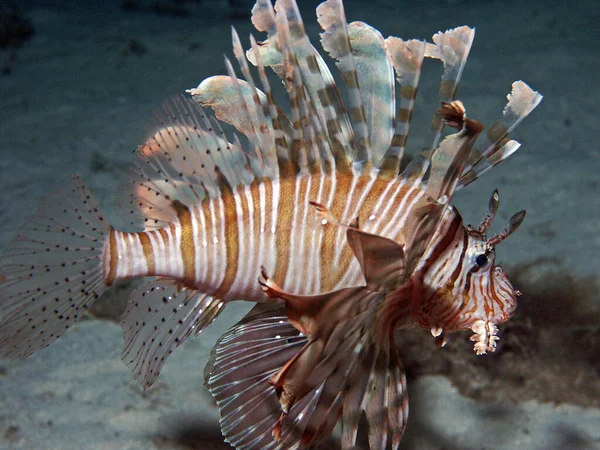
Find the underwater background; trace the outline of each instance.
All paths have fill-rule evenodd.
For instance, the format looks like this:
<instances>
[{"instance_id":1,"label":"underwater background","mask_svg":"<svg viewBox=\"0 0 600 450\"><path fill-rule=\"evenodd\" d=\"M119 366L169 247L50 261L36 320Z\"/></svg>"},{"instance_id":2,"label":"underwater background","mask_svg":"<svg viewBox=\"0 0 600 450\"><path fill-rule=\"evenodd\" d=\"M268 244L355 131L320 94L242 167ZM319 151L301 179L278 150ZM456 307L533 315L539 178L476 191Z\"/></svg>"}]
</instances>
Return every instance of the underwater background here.
<instances>
[{"instance_id":1,"label":"underwater background","mask_svg":"<svg viewBox=\"0 0 600 450\"><path fill-rule=\"evenodd\" d=\"M527 209L526 221L499 249L497 257L522 295L515 317L501 328L498 352L477 358L466 333L453 336L445 349L436 348L430 335L422 330L400 333L400 352L407 370L411 415L401 449L600 449L600 157L599 130L600 8L597 1L439 0L412 1L346 0L347 21L362 20L388 35L429 40L435 32L462 25L476 26L476 36L457 96L464 103L470 116L488 125L500 115L512 82L522 79L545 98L513 135L524 146L508 160L457 194L455 203L467 223L478 223L487 211L487 202L494 188L499 188L501 204L493 231L499 231L516 210ZM198 1L106 0L102 2L70 1L1 1L0 6L0 250L5 248L42 198L73 172L81 175L112 220L113 204L154 110L168 94L195 87L208 76L226 73L223 54L231 55L231 25L235 26L246 48L253 30L249 18L252 0L202 0ZM123 283L109 291L87 320L83 320L55 344L24 361L0 360L0 449L228 449L220 434L217 407L203 384L202 369L216 339L248 310L250 305L234 304L206 331L174 352L154 386L144 393L120 358L122 338L118 319L134 283ZM425 135L436 103L440 72L439 65L429 61L424 64L409 150L420 151L419 133ZM298 1L308 33L317 49L319 28L314 14L318 1ZM338 448L334 438L321 448ZM369 447L363 435L360 449Z\"/></svg>"}]
</instances>

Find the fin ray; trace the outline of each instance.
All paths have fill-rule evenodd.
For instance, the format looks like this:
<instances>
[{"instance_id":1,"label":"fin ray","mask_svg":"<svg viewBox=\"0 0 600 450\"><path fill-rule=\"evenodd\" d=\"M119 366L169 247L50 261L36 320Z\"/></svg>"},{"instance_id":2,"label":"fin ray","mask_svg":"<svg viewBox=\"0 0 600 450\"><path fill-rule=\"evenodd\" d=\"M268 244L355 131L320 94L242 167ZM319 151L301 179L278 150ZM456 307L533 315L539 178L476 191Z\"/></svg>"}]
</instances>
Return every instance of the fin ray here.
<instances>
[{"instance_id":1,"label":"fin ray","mask_svg":"<svg viewBox=\"0 0 600 450\"><path fill-rule=\"evenodd\" d=\"M390 146L379 165L381 176L392 178L397 176L400 170L400 166L405 150L409 134L414 107L426 45L425 41L411 40L407 41L394 37L388 37L385 41L386 50L396 73L396 78L400 88L400 102L396 116L394 133Z\"/></svg>"},{"instance_id":2,"label":"fin ray","mask_svg":"<svg viewBox=\"0 0 600 450\"><path fill-rule=\"evenodd\" d=\"M169 279L152 279L146 281L133 292L127 309L123 315L121 321L125 341L122 353L122 358L144 388L151 386L158 376L166 360L175 348L183 343L192 333L196 336L206 328L220 313L224 306L221 300L199 292L179 286L176 281Z\"/></svg>"},{"instance_id":3,"label":"fin ray","mask_svg":"<svg viewBox=\"0 0 600 450\"><path fill-rule=\"evenodd\" d=\"M217 401L220 410L222 431L227 441L238 449L247 450L257 448L280 449L284 444L274 440L272 433L273 428L281 412L275 391L268 380L306 343L306 339L288 322L283 308L279 307L265 311L261 305L249 312L245 318L225 333L217 342L211 353L205 374L205 383Z\"/></svg>"},{"instance_id":4,"label":"fin ray","mask_svg":"<svg viewBox=\"0 0 600 450\"><path fill-rule=\"evenodd\" d=\"M352 53L349 34L343 6L341 0L328 0L317 6L317 19L323 30L321 37L322 47L328 52L330 56L338 61L336 64L341 72L343 80L348 92L350 115L350 119L354 133L354 144L357 152L352 161L372 165L372 154L368 139L368 133L364 107L361 96L356 66Z\"/></svg>"}]
</instances>

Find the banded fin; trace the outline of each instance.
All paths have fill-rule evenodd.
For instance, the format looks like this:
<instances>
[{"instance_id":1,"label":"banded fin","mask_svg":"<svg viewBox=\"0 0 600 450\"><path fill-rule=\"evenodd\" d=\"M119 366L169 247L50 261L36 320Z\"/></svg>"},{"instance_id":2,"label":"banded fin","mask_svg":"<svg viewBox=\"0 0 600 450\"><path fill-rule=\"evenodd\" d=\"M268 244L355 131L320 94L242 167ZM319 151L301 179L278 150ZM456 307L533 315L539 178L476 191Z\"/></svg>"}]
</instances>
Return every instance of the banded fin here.
<instances>
[{"instance_id":1,"label":"banded fin","mask_svg":"<svg viewBox=\"0 0 600 450\"><path fill-rule=\"evenodd\" d=\"M277 15L285 13L286 19L282 25L287 25L283 31L288 34L294 63L297 67L306 91L306 96L315 114L314 126L320 140L325 141L319 145L327 150L323 159L327 161L330 153L333 157L338 171L346 171L353 152L352 145L353 135L352 128L333 78L326 64L306 35L301 17L295 2L288 0L277 2ZM260 69L261 63L272 68L285 84L287 90L291 92L292 88L286 69L282 37L277 27L277 18L269 0L259 0L253 9L252 20L257 30L268 33L268 39L248 50L246 54L249 61Z\"/></svg>"},{"instance_id":2,"label":"banded fin","mask_svg":"<svg viewBox=\"0 0 600 450\"><path fill-rule=\"evenodd\" d=\"M323 30L321 41L324 49L328 52L330 56L338 61L336 65L340 69L343 81L348 91L348 101L350 113L350 119L354 133L354 143L356 151L353 161L359 163L365 163L368 167L372 162L372 152L369 144L368 131L364 107L361 96L356 63L353 57L348 28L343 7L341 0L328 0L317 6L317 19Z\"/></svg>"},{"instance_id":3,"label":"banded fin","mask_svg":"<svg viewBox=\"0 0 600 450\"><path fill-rule=\"evenodd\" d=\"M400 166L407 144L417 91L426 45L425 41L411 40L407 41L394 37L388 37L385 41L386 50L395 70L397 82L400 86L400 102L396 116L394 133L390 146L379 165L381 176L392 178L397 176L400 170Z\"/></svg>"},{"instance_id":4,"label":"banded fin","mask_svg":"<svg viewBox=\"0 0 600 450\"><path fill-rule=\"evenodd\" d=\"M372 164L376 167L380 167L381 161L388 150L394 133L394 116L396 107L394 79L394 69L386 53L385 42L380 32L367 24L360 22L353 22L348 25L348 36L355 66L361 101L363 105L369 143L372 154Z\"/></svg>"},{"instance_id":5,"label":"banded fin","mask_svg":"<svg viewBox=\"0 0 600 450\"><path fill-rule=\"evenodd\" d=\"M241 184L250 184L255 177L262 175L260 169L239 146L228 142L222 129L217 121L209 119L197 104L184 95L175 95L168 98L155 113L151 132L146 142L138 148L137 155L124 189L128 194L118 206L124 218L129 218L130 224L148 230L163 228L173 222L177 216L173 202L178 201L187 206L196 204L208 196L214 197Z\"/></svg>"},{"instance_id":6,"label":"banded fin","mask_svg":"<svg viewBox=\"0 0 600 450\"><path fill-rule=\"evenodd\" d=\"M111 228L100 211L97 203L83 184L80 176L72 176L63 182L59 189L44 199L35 215L29 218L0 259L0 354L10 359L22 359L51 344L79 319L84 312L105 290L102 255L105 235Z\"/></svg>"},{"instance_id":7,"label":"banded fin","mask_svg":"<svg viewBox=\"0 0 600 450\"><path fill-rule=\"evenodd\" d=\"M433 43L426 43L424 57L441 60L443 67L443 71L439 94L439 100L441 104L450 103L454 100L461 76L469 54L475 34L475 30L467 26L463 26L437 33L433 37ZM444 126L444 118L438 109L432 119L430 127L433 133L433 140L429 147L415 156L402 173L405 178L423 179L428 171L431 161L431 156L438 146L441 138Z\"/></svg>"},{"instance_id":8,"label":"banded fin","mask_svg":"<svg viewBox=\"0 0 600 450\"><path fill-rule=\"evenodd\" d=\"M472 45L475 34L475 29L466 26L462 26L443 32L438 32L433 37L433 44L427 44L425 50L425 56L430 58L439 59L443 65L443 73L439 93L439 101L443 103L449 103L453 101ZM431 129L434 133L433 143L430 147L432 150L436 148L440 140L444 124L444 118L436 112L431 124Z\"/></svg>"},{"instance_id":9,"label":"banded fin","mask_svg":"<svg viewBox=\"0 0 600 450\"><path fill-rule=\"evenodd\" d=\"M480 152L474 148L469 158L470 163L464 169L459 182L459 187L464 187L495 166L506 159L520 147L519 143L513 140L507 140L508 136L521 121L530 114L533 109L540 103L543 97L538 92L534 91L523 81L517 81L512 84L511 93L507 96L508 102L503 111L502 118L494 122L488 129L485 134L484 150Z\"/></svg>"},{"instance_id":10,"label":"banded fin","mask_svg":"<svg viewBox=\"0 0 600 450\"><path fill-rule=\"evenodd\" d=\"M221 300L188 288L183 287L174 280L168 279L152 279L146 281L132 293L127 309L120 320L125 340L121 358L132 371L135 379L139 380L144 389L149 387L154 383L167 359L176 347L182 344L192 333L196 336L204 330L222 311L224 304Z\"/></svg>"},{"instance_id":11,"label":"banded fin","mask_svg":"<svg viewBox=\"0 0 600 450\"><path fill-rule=\"evenodd\" d=\"M284 443L273 439L273 428L282 412L275 391L268 380L305 345L307 339L287 321L284 308L279 307L265 311L264 305L258 305L239 322L227 331L217 342L211 352L204 374L205 383L216 401L220 411L220 421L222 433L226 441L239 450L252 450L258 448L269 450L284 448Z\"/></svg>"},{"instance_id":12,"label":"banded fin","mask_svg":"<svg viewBox=\"0 0 600 450\"><path fill-rule=\"evenodd\" d=\"M289 82L286 87L289 95L293 128L292 140L290 150L290 158L293 165L296 169L292 176L295 172L306 173L309 169L312 173L320 167L319 161L318 142L323 140L317 138L321 130L317 122L313 122L308 118L315 113L307 98L307 91L302 78L292 44L292 31L287 20L287 14L279 14L275 16L277 26L278 40L284 59L284 68Z\"/></svg>"},{"instance_id":13,"label":"banded fin","mask_svg":"<svg viewBox=\"0 0 600 450\"><path fill-rule=\"evenodd\" d=\"M301 401L311 400L311 418L303 432L297 439L304 445L312 445L319 442L332 431L341 414L342 420L342 449L353 448L362 411L366 414L369 430L370 449L385 450L389 433L395 449L398 446L405 427L408 414L408 403L404 370L395 346L393 331L395 325L386 319L380 312L385 300L385 293L372 291L367 288L350 288L314 296L295 296L282 291L265 278L262 283L267 295L284 299L288 316L292 324L299 322L308 333L308 343L270 380L276 390L283 412L275 429L276 437L283 435L287 424L294 420L290 415Z\"/></svg>"},{"instance_id":14,"label":"banded fin","mask_svg":"<svg viewBox=\"0 0 600 450\"><path fill-rule=\"evenodd\" d=\"M426 195L421 204L415 207L415 213L411 215L407 223L407 229L412 231L412 236L408 238L407 273L412 273L426 250L443 214L450 202L469 155L479 134L483 130L483 125L477 121L467 117L465 108L459 100L449 103L444 103L437 113L447 123L453 127L459 129L457 133L446 136L438 148L434 150L430 158L431 164L430 174L426 187Z\"/></svg>"}]
</instances>

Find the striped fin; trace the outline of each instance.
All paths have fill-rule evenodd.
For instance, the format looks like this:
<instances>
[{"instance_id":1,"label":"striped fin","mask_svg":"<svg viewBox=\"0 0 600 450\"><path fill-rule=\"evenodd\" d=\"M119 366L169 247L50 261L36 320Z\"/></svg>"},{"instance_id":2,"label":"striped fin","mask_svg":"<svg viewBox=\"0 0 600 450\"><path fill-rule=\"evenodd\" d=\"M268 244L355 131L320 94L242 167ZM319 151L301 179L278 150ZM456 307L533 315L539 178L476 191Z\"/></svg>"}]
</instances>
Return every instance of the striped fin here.
<instances>
[{"instance_id":1,"label":"striped fin","mask_svg":"<svg viewBox=\"0 0 600 450\"><path fill-rule=\"evenodd\" d=\"M255 107L256 121L259 127L258 132L260 139L260 147L261 151L257 153L266 166L265 175L271 178L276 178L278 174L278 164L277 147L280 145L281 129L276 135L274 125L280 124L280 119L274 120L271 116L271 108L268 100L265 94L257 89L252 76L238 35L235 29L232 27L232 38L234 54L245 78L253 93L253 100ZM228 63L228 70L230 74L234 71ZM275 114L279 117L279 112L276 110Z\"/></svg>"},{"instance_id":2,"label":"striped fin","mask_svg":"<svg viewBox=\"0 0 600 450\"><path fill-rule=\"evenodd\" d=\"M395 325L379 313L385 298L385 293L373 291L367 288L350 288L314 296L295 296L282 291L267 279L262 282L267 295L285 299L288 318L296 327L301 326L308 338L306 345L270 380L277 392L283 412L275 430L276 436L283 432L298 401L302 401L308 396L314 403L309 424L298 437L304 445L312 445L321 441L331 432L341 413L342 421L342 449L353 448L362 411L366 413L369 430L370 449L385 450L389 433L396 449L406 425L408 405L404 372L401 361L395 347L392 330Z\"/></svg>"},{"instance_id":3,"label":"striped fin","mask_svg":"<svg viewBox=\"0 0 600 450\"><path fill-rule=\"evenodd\" d=\"M283 80L285 77L283 67L283 58L277 57L277 63L273 63L270 55L262 52L262 49L271 48L264 43L257 44L253 36L250 36L252 49L246 53L247 59L259 69L259 74L264 91L268 101L270 113L275 134L278 158L282 161L288 159L288 147L292 132L291 123L279 109L274 100L269 82L264 70L265 66L271 66ZM267 31L271 34L276 32L275 13L270 0L258 0L252 10L252 21L255 27L260 31ZM253 59L249 55L251 52L257 56ZM260 55L258 49L260 49Z\"/></svg>"},{"instance_id":4,"label":"striped fin","mask_svg":"<svg viewBox=\"0 0 600 450\"><path fill-rule=\"evenodd\" d=\"M400 164L403 158L410 129L414 106L426 44L424 41L413 40L407 41L394 37L388 37L385 41L386 50L396 73L396 79L400 86L400 102L396 117L394 135L390 146L380 164L380 176L391 178L396 177L400 170Z\"/></svg>"},{"instance_id":5,"label":"striped fin","mask_svg":"<svg viewBox=\"0 0 600 450\"><path fill-rule=\"evenodd\" d=\"M368 138L368 131L363 103L360 92L356 63L353 57L349 34L343 7L341 0L328 0L317 7L317 20L324 31L321 35L321 41L324 49L337 61L336 65L340 69L344 83L348 91L350 118L355 138L356 156L352 159L358 163L364 163L366 168L372 164L372 154Z\"/></svg>"},{"instance_id":6,"label":"striped fin","mask_svg":"<svg viewBox=\"0 0 600 450\"><path fill-rule=\"evenodd\" d=\"M271 119L277 156L279 161L287 158L289 137L292 133L291 123L276 103L273 96L269 80L266 74L265 68L260 55L257 49L259 48L257 43L252 34L250 37L252 49L257 56L254 65L258 68L260 80L266 97L269 109L269 116Z\"/></svg>"},{"instance_id":7,"label":"striped fin","mask_svg":"<svg viewBox=\"0 0 600 450\"><path fill-rule=\"evenodd\" d=\"M280 47L285 47L284 42L289 39L289 48L297 75L296 79L303 85L302 94L310 105L312 120L308 119L318 142L327 165L332 165L335 160L338 170L347 170L349 156L351 152L351 131L349 127L349 122L333 79L325 63L311 44L305 32L303 23L295 1L287 0L280 0L277 5L278 15L286 19L280 21L285 28L278 30L278 42Z\"/></svg>"},{"instance_id":8,"label":"striped fin","mask_svg":"<svg viewBox=\"0 0 600 450\"><path fill-rule=\"evenodd\" d=\"M394 133L394 116L396 108L394 78L394 70L390 61L386 54L385 42L380 32L372 27L362 22L353 22L348 25L348 35L356 72L361 100L364 110L369 142L372 153L372 162L378 168L382 158L388 150Z\"/></svg>"},{"instance_id":9,"label":"striped fin","mask_svg":"<svg viewBox=\"0 0 600 450\"><path fill-rule=\"evenodd\" d=\"M513 140L507 140L508 136L514 129L542 100L542 95L532 89L525 83L521 81L513 82L511 93L507 96L508 102L503 111L502 117L491 125L485 135L484 150L480 152L474 148L469 158L471 163L465 167L459 182L459 188L468 185L484 173L507 158L519 148L520 144Z\"/></svg>"},{"instance_id":10,"label":"striped fin","mask_svg":"<svg viewBox=\"0 0 600 450\"><path fill-rule=\"evenodd\" d=\"M217 402L221 417L220 421L222 433L226 441L239 450L252 450L257 448L271 450L284 448L284 443L273 439L273 429L282 412L275 391L268 380L306 344L307 339L288 323L284 308L279 307L265 311L264 305L258 305L237 324L228 330L217 342L212 350L205 371L205 383ZM299 410L303 409L304 405L299 405ZM291 446L286 448L300 448Z\"/></svg>"},{"instance_id":11,"label":"striped fin","mask_svg":"<svg viewBox=\"0 0 600 450\"><path fill-rule=\"evenodd\" d=\"M324 130L316 135L326 134L327 145L323 145L327 150L324 159L330 154L334 157L338 170L345 171L352 154L352 129L339 93L329 69L323 59L311 44L305 32L301 17L295 2L287 0L278 2L277 15L285 13L292 52L306 90L306 95L318 119L319 128ZM285 70L282 44L276 22L276 17L269 0L259 0L253 10L253 22L258 31L267 31L268 39L247 52L247 57L255 66L260 61L271 67L284 82L289 92L292 88Z\"/></svg>"},{"instance_id":12,"label":"striped fin","mask_svg":"<svg viewBox=\"0 0 600 450\"><path fill-rule=\"evenodd\" d=\"M127 309L120 320L125 340L121 357L145 390L154 383L167 359L176 347L182 344L193 332L195 337L206 328L222 311L224 304L220 299L180 286L174 279L152 279L146 281L132 293Z\"/></svg>"},{"instance_id":13,"label":"striped fin","mask_svg":"<svg viewBox=\"0 0 600 450\"><path fill-rule=\"evenodd\" d=\"M305 88L292 47L289 25L286 14L277 14L276 19L279 44L282 50L284 58L284 69L290 82L287 87L290 100L291 113L293 126L293 137L290 151L292 164L302 173L307 173L309 165L313 166L319 154L318 153L315 138L315 132L308 118L312 111L307 101Z\"/></svg>"},{"instance_id":14,"label":"striped fin","mask_svg":"<svg viewBox=\"0 0 600 450\"><path fill-rule=\"evenodd\" d=\"M230 189L241 184L248 184L256 177L261 175L259 166L249 163L249 157L239 146L228 142L218 122L209 119L195 102L182 95L176 95L167 99L155 114L153 130L147 142L138 148L137 155L124 189L129 195L123 196L119 207L124 216L129 218L132 225L141 225L146 231L166 227L177 218L177 210L173 206L175 200L187 206L196 204L208 196L213 197L221 194L224 189Z\"/></svg>"},{"instance_id":15,"label":"striped fin","mask_svg":"<svg viewBox=\"0 0 600 450\"><path fill-rule=\"evenodd\" d=\"M462 26L443 32L436 33L433 37L433 44L427 44L425 50L425 56L427 57L441 60L444 69L439 94L440 103L449 103L453 101L471 48L475 33L474 29L466 26ZM435 135L433 142L430 148L435 149L439 142L442 132L444 124L443 117L436 113L431 124L431 128Z\"/></svg>"},{"instance_id":16,"label":"striped fin","mask_svg":"<svg viewBox=\"0 0 600 450\"><path fill-rule=\"evenodd\" d=\"M78 320L87 308L105 291L102 256L105 236L110 227L99 210L98 205L84 186L79 176L73 176L64 181L58 190L44 199L36 213L21 228L17 236L0 258L0 354L10 359L22 359L51 344Z\"/></svg>"},{"instance_id":17,"label":"striped fin","mask_svg":"<svg viewBox=\"0 0 600 450\"><path fill-rule=\"evenodd\" d=\"M407 257L407 273L412 273L428 246L438 226L443 214L450 202L469 155L478 136L484 128L482 124L472 119L466 117L466 112L460 100L443 104L437 113L447 123L460 131L445 138L431 156L431 171L427 181L425 198L420 205L416 205L414 213L410 215L406 228L413 233L407 240L409 249Z\"/></svg>"},{"instance_id":18,"label":"striped fin","mask_svg":"<svg viewBox=\"0 0 600 450\"><path fill-rule=\"evenodd\" d=\"M437 33L433 37L434 43L427 43L425 47L425 57L439 59L443 65L442 79L439 91L439 99L442 104L451 103L454 99L463 70L467 60L474 37L475 30L467 26L463 26ZM426 150L416 155L403 172L403 177L422 179L429 168L431 156L439 144L444 126L444 119L436 110L430 126L434 135L432 143Z\"/></svg>"}]
</instances>

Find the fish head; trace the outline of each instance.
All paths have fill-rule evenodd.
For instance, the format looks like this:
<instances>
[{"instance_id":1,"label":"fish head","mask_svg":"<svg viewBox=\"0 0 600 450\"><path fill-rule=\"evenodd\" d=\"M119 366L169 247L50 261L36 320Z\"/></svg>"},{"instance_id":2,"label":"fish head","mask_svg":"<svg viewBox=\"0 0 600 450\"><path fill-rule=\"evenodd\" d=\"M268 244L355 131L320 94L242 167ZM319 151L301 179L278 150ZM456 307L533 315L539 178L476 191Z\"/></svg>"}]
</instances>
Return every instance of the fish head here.
<instances>
[{"instance_id":1,"label":"fish head","mask_svg":"<svg viewBox=\"0 0 600 450\"><path fill-rule=\"evenodd\" d=\"M490 213L478 227L464 226L457 211L454 220L460 222L460 226L455 226L452 242L429 269L424 279L425 289L431 293L418 312L420 325L429 328L434 336L441 339L441 344L446 344L443 336L457 331L472 330L474 334L470 339L475 342L474 349L477 354L495 351L498 331L497 325L505 322L514 314L520 292L514 288L500 265L496 264L496 246L513 232L519 226L525 215L524 211L520 211L510 219L509 227L499 234L488 238L486 233L495 215L498 199L496 190L490 205Z\"/></svg>"},{"instance_id":2,"label":"fish head","mask_svg":"<svg viewBox=\"0 0 600 450\"><path fill-rule=\"evenodd\" d=\"M470 329L475 333L471 339L476 342L474 349L478 355L494 351L496 347L498 325L505 322L514 314L517 304L517 298L520 293L514 288L500 265L496 265L496 257L494 245L491 245L484 235L475 230L467 229L468 239L468 246L464 256L463 264L466 268L463 279L464 283L462 296L463 312L459 315L456 325L457 331Z\"/></svg>"}]
</instances>

